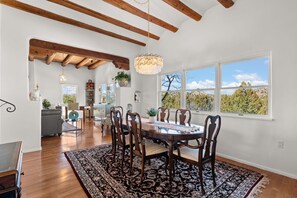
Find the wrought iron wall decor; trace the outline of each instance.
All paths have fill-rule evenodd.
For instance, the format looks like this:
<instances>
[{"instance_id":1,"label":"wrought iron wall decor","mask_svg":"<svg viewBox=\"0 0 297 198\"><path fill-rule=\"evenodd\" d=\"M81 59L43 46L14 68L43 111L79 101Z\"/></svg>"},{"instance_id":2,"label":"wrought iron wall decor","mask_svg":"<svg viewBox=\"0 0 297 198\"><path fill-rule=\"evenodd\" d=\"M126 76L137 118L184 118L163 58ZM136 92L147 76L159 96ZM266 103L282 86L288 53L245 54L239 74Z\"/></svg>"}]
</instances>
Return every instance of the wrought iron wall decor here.
<instances>
[{"instance_id":1,"label":"wrought iron wall decor","mask_svg":"<svg viewBox=\"0 0 297 198\"><path fill-rule=\"evenodd\" d=\"M11 113L15 111L16 110L16 106L13 104L9 102L2 99L0 99L1 104L0 102L0 108L5 105L9 105L6 109L6 111Z\"/></svg>"}]
</instances>

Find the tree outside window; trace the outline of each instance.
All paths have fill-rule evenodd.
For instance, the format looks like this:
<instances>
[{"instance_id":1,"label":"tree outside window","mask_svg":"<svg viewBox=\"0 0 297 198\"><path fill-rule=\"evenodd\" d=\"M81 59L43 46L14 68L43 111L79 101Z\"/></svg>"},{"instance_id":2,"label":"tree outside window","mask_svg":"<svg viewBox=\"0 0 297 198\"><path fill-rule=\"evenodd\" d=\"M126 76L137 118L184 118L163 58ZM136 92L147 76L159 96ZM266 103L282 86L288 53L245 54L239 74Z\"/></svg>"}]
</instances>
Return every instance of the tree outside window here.
<instances>
[{"instance_id":1,"label":"tree outside window","mask_svg":"<svg viewBox=\"0 0 297 198\"><path fill-rule=\"evenodd\" d=\"M166 108L173 109L177 109L181 107L181 82L182 84L181 78L182 78L180 73L175 73L171 74L161 75L161 105Z\"/></svg>"}]
</instances>

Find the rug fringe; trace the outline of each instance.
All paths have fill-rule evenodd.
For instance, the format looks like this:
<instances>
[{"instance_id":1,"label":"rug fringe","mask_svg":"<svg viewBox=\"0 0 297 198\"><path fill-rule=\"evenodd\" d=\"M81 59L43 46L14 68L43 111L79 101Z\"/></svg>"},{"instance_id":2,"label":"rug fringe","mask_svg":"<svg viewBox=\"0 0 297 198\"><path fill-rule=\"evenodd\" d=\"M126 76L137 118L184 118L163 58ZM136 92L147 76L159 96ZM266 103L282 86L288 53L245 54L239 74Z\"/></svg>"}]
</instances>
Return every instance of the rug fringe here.
<instances>
[{"instance_id":1,"label":"rug fringe","mask_svg":"<svg viewBox=\"0 0 297 198\"><path fill-rule=\"evenodd\" d=\"M268 185L270 181L268 177L266 176L264 176L261 180L253 189L249 194L247 198L255 198L259 196L262 192L264 188Z\"/></svg>"}]
</instances>

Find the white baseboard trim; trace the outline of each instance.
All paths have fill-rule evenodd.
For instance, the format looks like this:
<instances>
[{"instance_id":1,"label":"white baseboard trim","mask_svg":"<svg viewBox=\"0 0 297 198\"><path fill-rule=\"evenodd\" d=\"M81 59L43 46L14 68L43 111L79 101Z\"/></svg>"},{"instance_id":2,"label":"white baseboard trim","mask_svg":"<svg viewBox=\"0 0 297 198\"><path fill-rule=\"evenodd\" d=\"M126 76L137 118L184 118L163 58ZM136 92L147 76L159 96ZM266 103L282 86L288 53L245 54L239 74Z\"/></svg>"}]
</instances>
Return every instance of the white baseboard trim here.
<instances>
[{"instance_id":1,"label":"white baseboard trim","mask_svg":"<svg viewBox=\"0 0 297 198\"><path fill-rule=\"evenodd\" d=\"M43 149L40 147L36 148L28 149L23 150L23 153L28 153L37 151L41 151Z\"/></svg>"},{"instance_id":2,"label":"white baseboard trim","mask_svg":"<svg viewBox=\"0 0 297 198\"><path fill-rule=\"evenodd\" d=\"M245 164L261 169L272 172L278 174L288 177L292 178L293 179L297 179L297 175L289 173L275 169L265 166L251 162L237 158L227 155L221 153L217 153L218 156L235 161L241 163Z\"/></svg>"}]
</instances>

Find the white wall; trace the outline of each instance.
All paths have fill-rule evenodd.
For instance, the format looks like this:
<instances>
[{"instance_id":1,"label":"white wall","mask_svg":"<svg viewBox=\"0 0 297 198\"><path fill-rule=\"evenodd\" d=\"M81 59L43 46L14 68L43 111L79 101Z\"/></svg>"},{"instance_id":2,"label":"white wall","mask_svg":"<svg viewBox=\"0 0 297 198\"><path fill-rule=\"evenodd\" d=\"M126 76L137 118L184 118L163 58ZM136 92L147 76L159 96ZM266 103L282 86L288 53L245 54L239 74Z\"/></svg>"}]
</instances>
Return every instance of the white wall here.
<instances>
[{"instance_id":1,"label":"white wall","mask_svg":"<svg viewBox=\"0 0 297 198\"><path fill-rule=\"evenodd\" d=\"M226 9L219 5L207 11L200 22L189 20L182 24L177 33L173 34L166 33L161 36L161 40L151 44L151 51L163 55L165 62L164 72L174 71L207 65L227 60L235 60L240 58L268 52L272 52L272 91L273 121L255 120L240 118L222 117L222 129L219 136L218 151L221 155L260 167L292 177L297 178L297 157L296 153L297 147L297 127L296 116L297 80L296 76L297 70L297 28L296 24L297 18L297 0L282 1L274 0L238 0L232 8ZM145 96L150 96L144 98L142 112L144 107L157 106L157 102L153 99L157 94L157 77L147 77L142 82L142 90ZM192 123L202 123L205 115L195 115ZM285 142L284 149L279 149L276 143L280 140Z\"/></svg>"},{"instance_id":2,"label":"white wall","mask_svg":"<svg viewBox=\"0 0 297 198\"><path fill-rule=\"evenodd\" d=\"M132 104L133 108L133 111L139 112L141 108L140 107L140 103L135 103L134 100L134 93L136 90L140 90L140 85L139 81L140 76L136 73L131 63L130 66L130 70L129 72L131 76L131 87L116 88L116 98L117 104L115 105L121 105L123 108L125 113L126 109L128 103ZM112 63L108 63L103 65L95 70L95 83L96 81L95 102L98 103L99 101L98 85L103 84L112 83L115 81L111 80L117 75L117 72L121 71L128 72L126 71L115 68L115 67Z\"/></svg>"},{"instance_id":3,"label":"white wall","mask_svg":"<svg viewBox=\"0 0 297 198\"><path fill-rule=\"evenodd\" d=\"M2 5L0 5L0 74L2 73L1 70L2 66L1 65L1 61L2 57L1 59L2 55L1 50L2 36L1 38L2 32ZM1 125L2 121L1 123L2 111L3 111L1 108L0 113L0 127ZM1 126L0 129L0 141L1 139L1 133L2 135L1 130ZM1 90L0 93L0 97L2 100L1 94ZM1 74L0 76L0 83L1 81ZM1 88L1 83L0 86Z\"/></svg>"},{"instance_id":4,"label":"white wall","mask_svg":"<svg viewBox=\"0 0 297 198\"><path fill-rule=\"evenodd\" d=\"M40 17L11 8L4 5L1 12L2 16L1 35L2 40L1 47L1 52L2 56L1 63L1 96L17 105L17 111L11 114L6 113L2 113L1 121L1 129L2 133L0 142L5 142L23 140L24 151L38 150L41 146L40 129L40 103L29 101L28 92L29 94L28 79L28 64L29 42L30 38L35 38L64 44L77 47L118 55L132 59L136 54L139 48L138 46L93 32Z\"/></svg>"},{"instance_id":5,"label":"white wall","mask_svg":"<svg viewBox=\"0 0 297 198\"><path fill-rule=\"evenodd\" d=\"M62 72L62 68L61 64L53 62L49 66L43 62L39 60L34 60L34 66L36 83L38 83L42 99L48 99L51 103L54 108L58 103L62 104L62 92L61 85L59 82L59 76ZM77 70L74 65L69 65L64 68L64 73L67 79L66 84L77 85L78 87L77 101L81 107L82 106L85 105L85 92L86 82L90 79L94 81L94 70L90 70L89 71L87 67L83 67Z\"/></svg>"}]
</instances>

